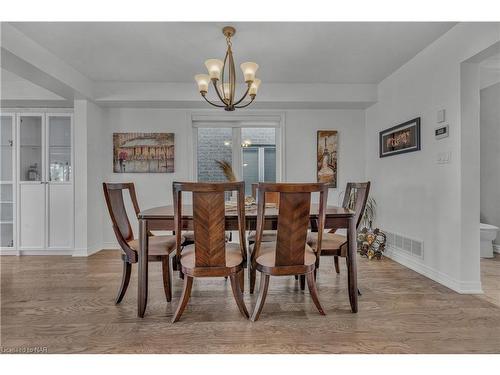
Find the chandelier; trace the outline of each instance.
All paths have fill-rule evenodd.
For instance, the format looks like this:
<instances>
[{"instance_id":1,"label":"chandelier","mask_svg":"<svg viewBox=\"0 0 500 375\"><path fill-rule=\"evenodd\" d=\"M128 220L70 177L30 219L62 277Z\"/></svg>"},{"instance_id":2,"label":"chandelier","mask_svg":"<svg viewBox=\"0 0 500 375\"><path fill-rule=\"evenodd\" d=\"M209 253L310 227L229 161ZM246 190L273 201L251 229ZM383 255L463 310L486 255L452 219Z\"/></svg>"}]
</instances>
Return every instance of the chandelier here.
<instances>
[{"instance_id":1,"label":"chandelier","mask_svg":"<svg viewBox=\"0 0 500 375\"><path fill-rule=\"evenodd\" d=\"M261 80L254 77L259 66L253 62L246 62L240 65L243 73L245 82L247 87L243 96L238 100L235 99L236 80L236 74L232 50L231 38L236 32L235 28L230 26L225 26L222 31L226 38L227 49L224 61L217 59L209 59L204 62L209 74L198 74L194 77L198 85L198 89L203 98L210 104L216 107L224 108L227 111L233 111L237 108L243 108L249 106L255 99ZM216 93L222 104L216 104L208 99L207 95L210 83L212 83ZM249 101L244 102L242 101L249 96Z\"/></svg>"}]
</instances>

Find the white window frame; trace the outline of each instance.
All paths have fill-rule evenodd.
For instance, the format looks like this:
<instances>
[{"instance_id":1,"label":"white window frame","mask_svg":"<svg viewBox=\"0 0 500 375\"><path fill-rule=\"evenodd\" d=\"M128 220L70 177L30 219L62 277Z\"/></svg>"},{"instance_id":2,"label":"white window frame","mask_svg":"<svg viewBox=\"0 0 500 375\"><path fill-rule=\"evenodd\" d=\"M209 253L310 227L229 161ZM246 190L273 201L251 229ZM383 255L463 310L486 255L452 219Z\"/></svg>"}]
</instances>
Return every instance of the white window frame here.
<instances>
[{"instance_id":1,"label":"white window frame","mask_svg":"<svg viewBox=\"0 0 500 375\"><path fill-rule=\"evenodd\" d=\"M196 181L198 176L197 165L198 157L197 152L198 128L232 128L232 145L233 149L232 156L232 166L239 166L234 171L238 179L242 178L243 174L241 128L263 128L270 127L275 128L276 156L276 182L286 181L284 161L285 159L285 117L284 113L249 114L241 115L205 113L191 113L189 117L191 132L190 136L191 140L190 144L193 148L191 154L193 155L192 166L192 170L190 174L191 180Z\"/></svg>"}]
</instances>

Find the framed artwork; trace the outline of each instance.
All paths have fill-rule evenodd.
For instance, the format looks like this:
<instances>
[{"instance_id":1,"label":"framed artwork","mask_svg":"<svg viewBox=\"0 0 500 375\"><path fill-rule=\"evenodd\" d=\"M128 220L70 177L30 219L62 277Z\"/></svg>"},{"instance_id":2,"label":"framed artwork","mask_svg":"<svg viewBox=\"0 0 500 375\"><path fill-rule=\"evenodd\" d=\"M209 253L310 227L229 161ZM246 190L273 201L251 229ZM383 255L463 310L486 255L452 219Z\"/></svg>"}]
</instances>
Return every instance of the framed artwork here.
<instances>
[{"instance_id":1,"label":"framed artwork","mask_svg":"<svg viewBox=\"0 0 500 375\"><path fill-rule=\"evenodd\" d=\"M420 117L419 117L382 131L379 134L379 154L381 158L398 154L421 150L420 129Z\"/></svg>"},{"instance_id":2,"label":"framed artwork","mask_svg":"<svg viewBox=\"0 0 500 375\"><path fill-rule=\"evenodd\" d=\"M338 138L338 132L330 130L321 130L317 132L317 181L319 182L328 183L330 187L335 188L337 187L337 160Z\"/></svg>"},{"instance_id":3,"label":"framed artwork","mask_svg":"<svg viewBox=\"0 0 500 375\"><path fill-rule=\"evenodd\" d=\"M113 173L174 173L174 133L113 133Z\"/></svg>"}]
</instances>

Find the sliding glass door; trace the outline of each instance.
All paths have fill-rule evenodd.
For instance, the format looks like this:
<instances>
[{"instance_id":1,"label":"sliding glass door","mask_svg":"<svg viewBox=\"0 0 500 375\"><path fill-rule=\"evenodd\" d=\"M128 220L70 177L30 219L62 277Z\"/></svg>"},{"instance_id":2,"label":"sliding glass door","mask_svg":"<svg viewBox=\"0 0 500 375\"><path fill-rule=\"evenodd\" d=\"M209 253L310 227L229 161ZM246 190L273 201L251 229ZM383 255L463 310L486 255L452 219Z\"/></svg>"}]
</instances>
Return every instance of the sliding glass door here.
<instances>
[{"instance_id":1,"label":"sliding glass door","mask_svg":"<svg viewBox=\"0 0 500 375\"><path fill-rule=\"evenodd\" d=\"M278 164L278 152L279 148L276 141L279 128L273 127L242 126L238 123L231 123L230 126L195 126L196 177L198 181L227 181L227 173L234 173L237 179L245 181L245 195L251 195L251 184L259 182L274 182L279 181ZM230 168L225 171L224 165Z\"/></svg>"},{"instance_id":2,"label":"sliding glass door","mask_svg":"<svg viewBox=\"0 0 500 375\"><path fill-rule=\"evenodd\" d=\"M220 163L227 163L231 168L233 165L233 132L231 128L220 128L198 128L197 147L197 180L201 182L208 182L227 181L223 170Z\"/></svg>"},{"instance_id":3,"label":"sliding glass door","mask_svg":"<svg viewBox=\"0 0 500 375\"><path fill-rule=\"evenodd\" d=\"M251 184L259 182L276 182L276 133L275 128L241 128L241 137L242 141L241 145L242 155L242 177L245 182L245 190L246 195L251 195Z\"/></svg>"}]
</instances>

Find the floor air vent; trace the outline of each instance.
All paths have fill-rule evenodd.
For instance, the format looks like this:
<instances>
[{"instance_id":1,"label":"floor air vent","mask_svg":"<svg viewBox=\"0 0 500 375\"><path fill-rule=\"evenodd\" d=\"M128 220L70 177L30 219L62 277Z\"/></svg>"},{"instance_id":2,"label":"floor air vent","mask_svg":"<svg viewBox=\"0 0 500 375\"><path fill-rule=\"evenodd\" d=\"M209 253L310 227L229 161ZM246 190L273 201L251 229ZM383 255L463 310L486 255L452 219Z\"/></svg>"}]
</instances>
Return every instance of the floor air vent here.
<instances>
[{"instance_id":1,"label":"floor air vent","mask_svg":"<svg viewBox=\"0 0 500 375\"><path fill-rule=\"evenodd\" d=\"M423 241L418 240L403 236L403 235L383 230L387 237L387 246L393 251L401 252L423 259L424 254L423 251Z\"/></svg>"}]
</instances>

